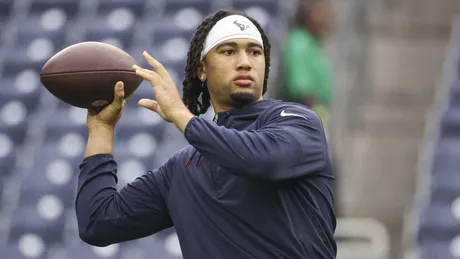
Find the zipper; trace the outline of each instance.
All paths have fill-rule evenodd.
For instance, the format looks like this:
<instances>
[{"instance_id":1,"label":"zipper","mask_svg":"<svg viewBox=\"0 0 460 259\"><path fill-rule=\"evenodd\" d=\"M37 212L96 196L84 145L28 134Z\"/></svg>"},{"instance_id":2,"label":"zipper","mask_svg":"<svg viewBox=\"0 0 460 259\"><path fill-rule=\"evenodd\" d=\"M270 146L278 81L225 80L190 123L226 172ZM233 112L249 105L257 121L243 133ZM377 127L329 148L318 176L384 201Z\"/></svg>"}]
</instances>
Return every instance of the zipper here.
<instances>
[{"instance_id":1,"label":"zipper","mask_svg":"<svg viewBox=\"0 0 460 259\"><path fill-rule=\"evenodd\" d=\"M218 114L215 114L214 119L213 117L213 122L217 123L218 119Z\"/></svg>"}]
</instances>

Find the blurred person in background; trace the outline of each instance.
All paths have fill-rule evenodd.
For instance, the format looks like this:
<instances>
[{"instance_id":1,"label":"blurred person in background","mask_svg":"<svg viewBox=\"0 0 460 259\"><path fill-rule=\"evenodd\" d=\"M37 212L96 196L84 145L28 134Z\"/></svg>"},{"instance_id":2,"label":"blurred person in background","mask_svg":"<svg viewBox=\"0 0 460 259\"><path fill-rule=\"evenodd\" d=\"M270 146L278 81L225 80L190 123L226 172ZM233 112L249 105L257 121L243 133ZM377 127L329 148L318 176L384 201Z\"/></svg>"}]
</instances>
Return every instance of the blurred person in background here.
<instances>
[{"instance_id":1,"label":"blurred person in background","mask_svg":"<svg viewBox=\"0 0 460 259\"><path fill-rule=\"evenodd\" d=\"M332 21L331 6L327 0L298 0L297 5L296 12L290 25L290 30L284 44L283 63L283 79L280 99L305 105L317 113L323 122L325 133L328 138L329 133L329 111L332 103L333 83L333 76L332 65L326 53L324 46L327 37L330 32ZM339 171L333 157L333 162L335 169L334 190L337 194L339 186ZM336 215L340 215L340 206L335 204ZM331 147L332 155L335 150Z\"/></svg>"},{"instance_id":2,"label":"blurred person in background","mask_svg":"<svg viewBox=\"0 0 460 259\"><path fill-rule=\"evenodd\" d=\"M328 58L323 48L323 44L330 28L330 6L326 0L299 0L294 18L284 46L284 85L283 98L284 100L303 104L315 111L321 118L326 125L328 117L328 110L331 104L332 92L332 67Z\"/></svg>"}]
</instances>

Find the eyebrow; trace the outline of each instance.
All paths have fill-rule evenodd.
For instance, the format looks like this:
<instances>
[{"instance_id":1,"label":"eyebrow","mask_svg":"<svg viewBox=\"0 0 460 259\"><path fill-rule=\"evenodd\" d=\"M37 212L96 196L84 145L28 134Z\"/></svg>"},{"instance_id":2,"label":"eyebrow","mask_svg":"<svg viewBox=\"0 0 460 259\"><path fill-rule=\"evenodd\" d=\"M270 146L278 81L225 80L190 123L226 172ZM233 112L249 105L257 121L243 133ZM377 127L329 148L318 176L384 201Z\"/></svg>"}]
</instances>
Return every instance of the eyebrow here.
<instances>
[{"instance_id":1,"label":"eyebrow","mask_svg":"<svg viewBox=\"0 0 460 259\"><path fill-rule=\"evenodd\" d=\"M217 51L220 48L227 46L236 47L238 44L235 42L227 42L219 44L218 44L216 48ZM262 49L263 49L261 45L257 43L251 42L250 41L247 45L247 47L256 47Z\"/></svg>"}]
</instances>

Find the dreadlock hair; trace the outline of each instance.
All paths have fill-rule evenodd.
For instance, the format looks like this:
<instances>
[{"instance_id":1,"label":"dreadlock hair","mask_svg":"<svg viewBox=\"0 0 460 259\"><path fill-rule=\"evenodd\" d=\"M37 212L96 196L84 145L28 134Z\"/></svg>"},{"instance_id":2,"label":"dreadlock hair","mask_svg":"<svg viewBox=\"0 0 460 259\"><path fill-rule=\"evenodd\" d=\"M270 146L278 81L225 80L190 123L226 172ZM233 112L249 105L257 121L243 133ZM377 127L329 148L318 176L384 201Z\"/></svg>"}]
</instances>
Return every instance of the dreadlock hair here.
<instances>
[{"instance_id":1,"label":"dreadlock hair","mask_svg":"<svg viewBox=\"0 0 460 259\"><path fill-rule=\"evenodd\" d=\"M261 34L264 46L265 66L265 72L263 90L262 95L267 91L267 83L269 74L270 62L270 52L271 46L268 37L258 22L247 15L241 12L233 10L218 10L217 12L205 18L201 24L197 28L197 30L190 43L190 47L187 56L187 61L185 69L185 77L183 81L183 101L193 115L205 114L210 106L210 96L206 81L205 83L201 82L197 75L198 68L200 62L200 58L204 43L208 34L212 28L218 21L227 16L234 15L241 15L247 17L257 28ZM201 101L199 100L201 96Z\"/></svg>"}]
</instances>

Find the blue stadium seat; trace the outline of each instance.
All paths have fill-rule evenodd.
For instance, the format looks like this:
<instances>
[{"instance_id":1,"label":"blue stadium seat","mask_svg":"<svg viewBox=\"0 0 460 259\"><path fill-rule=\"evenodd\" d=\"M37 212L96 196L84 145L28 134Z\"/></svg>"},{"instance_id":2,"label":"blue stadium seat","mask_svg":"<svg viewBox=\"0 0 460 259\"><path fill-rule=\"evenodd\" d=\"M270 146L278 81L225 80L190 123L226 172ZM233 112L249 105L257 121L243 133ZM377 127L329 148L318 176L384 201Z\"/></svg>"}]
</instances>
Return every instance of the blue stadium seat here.
<instances>
[{"instance_id":1,"label":"blue stadium seat","mask_svg":"<svg viewBox=\"0 0 460 259\"><path fill-rule=\"evenodd\" d=\"M460 197L460 175L454 172L444 173L440 172L436 173L432 176L432 202L450 202L454 201L458 197Z\"/></svg>"},{"instance_id":2,"label":"blue stadium seat","mask_svg":"<svg viewBox=\"0 0 460 259\"><path fill-rule=\"evenodd\" d=\"M16 48L7 55L6 60L6 66L18 66L22 67L29 66L33 66L41 68L46 60L52 56L52 55L66 47L64 44L65 40L65 33L60 31L56 32L48 33L46 35L38 33L36 34L26 33L20 34L16 41ZM39 40L41 46L33 51L32 52L38 53L36 59L31 59L30 54L28 50L30 44L34 42L34 40ZM43 48L43 43L45 43L47 47Z\"/></svg>"},{"instance_id":3,"label":"blue stadium seat","mask_svg":"<svg viewBox=\"0 0 460 259\"><path fill-rule=\"evenodd\" d=\"M450 102L451 100L450 106L455 109L459 109L460 107L460 86L459 86L451 89ZM459 85L460 85L460 82L455 83Z\"/></svg>"},{"instance_id":4,"label":"blue stadium seat","mask_svg":"<svg viewBox=\"0 0 460 259\"><path fill-rule=\"evenodd\" d=\"M4 31L5 27L6 28L8 20L9 20L12 8L12 0L8 0L10 1L0 1L0 37Z\"/></svg>"},{"instance_id":5,"label":"blue stadium seat","mask_svg":"<svg viewBox=\"0 0 460 259\"><path fill-rule=\"evenodd\" d=\"M54 138L54 136L65 134L67 132L73 132L77 133L86 138L87 136L86 116L83 118L77 118L80 120L84 120L84 122L78 123L72 120L69 114L70 106L64 103L61 108L56 111L52 118L47 125L46 134L47 138Z\"/></svg>"},{"instance_id":6,"label":"blue stadium seat","mask_svg":"<svg viewBox=\"0 0 460 259\"><path fill-rule=\"evenodd\" d=\"M460 131L460 107L458 108L451 108L447 110L444 114L442 119L442 123L441 127L443 136L458 136Z\"/></svg>"},{"instance_id":7,"label":"blue stadium seat","mask_svg":"<svg viewBox=\"0 0 460 259\"><path fill-rule=\"evenodd\" d=\"M135 30L124 30L120 31L108 30L101 28L95 27L97 28L89 28L86 33L85 40L83 41L94 41L105 42L109 44L113 45L109 40L115 39L119 41L120 45L114 45L126 51L132 46L133 42L133 37Z\"/></svg>"},{"instance_id":8,"label":"blue stadium seat","mask_svg":"<svg viewBox=\"0 0 460 259\"><path fill-rule=\"evenodd\" d=\"M28 255L26 255L19 250L18 244L9 244L4 247L0 247L1 255L2 253L2 258L21 259L29 259L32 257ZM44 251L37 256L34 255L33 259L48 259L48 254L46 250Z\"/></svg>"},{"instance_id":9,"label":"blue stadium seat","mask_svg":"<svg viewBox=\"0 0 460 259\"><path fill-rule=\"evenodd\" d=\"M429 242L431 243L423 244L420 250L420 255L421 255L420 259L430 259L437 258L448 259L452 259L459 258L453 256L450 251L450 246L449 242Z\"/></svg>"},{"instance_id":10,"label":"blue stadium seat","mask_svg":"<svg viewBox=\"0 0 460 259\"><path fill-rule=\"evenodd\" d=\"M167 250L164 240L155 240L150 243L142 246L141 247L143 251L144 251L142 259L179 259L183 256L179 256L172 253Z\"/></svg>"},{"instance_id":11,"label":"blue stadium seat","mask_svg":"<svg viewBox=\"0 0 460 259\"><path fill-rule=\"evenodd\" d=\"M180 38L185 40L189 43L193 36L193 31L183 31L179 30L173 31L159 30L155 30L155 31L153 35L153 45L156 46L161 46L166 43L170 40L176 38Z\"/></svg>"},{"instance_id":12,"label":"blue stadium seat","mask_svg":"<svg viewBox=\"0 0 460 259\"><path fill-rule=\"evenodd\" d=\"M104 10L115 8L124 7L128 7L140 12L140 14L143 10L145 6L145 4L147 0L100 0L99 3L99 9ZM140 18L140 15L135 17Z\"/></svg>"},{"instance_id":13,"label":"blue stadium seat","mask_svg":"<svg viewBox=\"0 0 460 259\"><path fill-rule=\"evenodd\" d=\"M65 223L65 213L56 219L51 220L43 219L39 214L37 210L37 206L23 206L18 208L17 208L13 215L12 220L11 231L9 237L9 243L17 243L20 238L25 234L32 233L40 236L47 245L51 245L63 243L63 239Z\"/></svg>"},{"instance_id":14,"label":"blue stadium seat","mask_svg":"<svg viewBox=\"0 0 460 259\"><path fill-rule=\"evenodd\" d=\"M433 202L451 202L455 199L460 196L460 176L457 172L460 167L460 161L456 152L452 152L452 149L446 146L447 141L445 141L443 145L440 145L434 155L434 157L431 180L432 186L432 198Z\"/></svg>"},{"instance_id":15,"label":"blue stadium seat","mask_svg":"<svg viewBox=\"0 0 460 259\"><path fill-rule=\"evenodd\" d=\"M257 20L261 23L265 21L269 22L274 17L278 14L279 10L278 5L280 1L274 0L234 0L232 5L235 9L243 11Z\"/></svg>"},{"instance_id":16,"label":"blue stadium seat","mask_svg":"<svg viewBox=\"0 0 460 259\"><path fill-rule=\"evenodd\" d=\"M175 0L166 2L164 12L160 21L156 21L155 31L169 32L186 31L192 32L196 30L197 26L206 16L210 14L211 10L211 1L207 0L191 0L186 1L182 0Z\"/></svg>"},{"instance_id":17,"label":"blue stadium seat","mask_svg":"<svg viewBox=\"0 0 460 259\"><path fill-rule=\"evenodd\" d=\"M29 112L29 114L35 113L38 107L42 86L39 80L39 71L37 71L33 68L23 67L15 66L17 67L8 67L10 66L4 68L3 74L0 78L0 89L2 90L2 94L0 97L0 105L12 100L16 100L21 101ZM29 74L19 80L17 80L21 74ZM35 75L34 79L29 77ZM27 71L24 73L22 72Z\"/></svg>"},{"instance_id":18,"label":"blue stadium seat","mask_svg":"<svg viewBox=\"0 0 460 259\"><path fill-rule=\"evenodd\" d=\"M436 204L432 204L428 206L422 211L420 221L420 227L418 241L422 243L432 241L447 241L451 240L455 237L460 233L460 222L452 215L450 203L438 203Z\"/></svg>"},{"instance_id":19,"label":"blue stadium seat","mask_svg":"<svg viewBox=\"0 0 460 259\"><path fill-rule=\"evenodd\" d=\"M94 34L98 32L120 32L124 31L128 32L133 30L138 22L138 18L142 16L144 9L144 1L101 1L97 9L97 13L96 17L92 19L91 24L89 30L93 32L88 35ZM118 35L131 35L128 33L123 34ZM114 13L116 11L119 13Z\"/></svg>"},{"instance_id":20,"label":"blue stadium seat","mask_svg":"<svg viewBox=\"0 0 460 259\"><path fill-rule=\"evenodd\" d=\"M2 154L0 157L0 176L4 177L9 175L10 173L14 173L13 170L15 166L17 156L16 155L16 154L18 147L17 143L14 142L14 138L13 138L4 132L0 132L2 140L2 145L0 148ZM4 144L3 141L7 141Z\"/></svg>"},{"instance_id":21,"label":"blue stadium seat","mask_svg":"<svg viewBox=\"0 0 460 259\"><path fill-rule=\"evenodd\" d=\"M115 244L105 247L95 247L87 244L81 241L77 241L79 242L74 243L69 247L68 252L67 259L100 259L107 258L118 259L139 258L139 253L142 253L142 251L138 251L137 246L135 241L125 242ZM154 256L149 258L155 258Z\"/></svg>"},{"instance_id":22,"label":"blue stadium seat","mask_svg":"<svg viewBox=\"0 0 460 259\"><path fill-rule=\"evenodd\" d=\"M35 206L43 195L54 195L60 199L63 204L64 208L68 209L74 206L74 202L76 191L76 173L70 183L62 186L51 184L45 177L44 172L31 172L32 174L35 173L37 175L32 176L25 180L21 186L21 195L19 203L22 206Z\"/></svg>"},{"instance_id":23,"label":"blue stadium seat","mask_svg":"<svg viewBox=\"0 0 460 259\"><path fill-rule=\"evenodd\" d=\"M13 152L9 155L0 159L0 178L1 176L3 181L4 180L3 177L5 177L13 173L14 173L13 170L15 166L16 160L16 156L14 153L15 150L13 150Z\"/></svg>"},{"instance_id":24,"label":"blue stadium seat","mask_svg":"<svg viewBox=\"0 0 460 259\"><path fill-rule=\"evenodd\" d=\"M165 7L165 11L164 15L166 19L167 18L173 16L178 12L184 9L185 8L194 8L201 12L203 15L207 15L212 12L211 6L212 2L213 1L207 0L168 0L170 1L166 1Z\"/></svg>"},{"instance_id":25,"label":"blue stadium seat","mask_svg":"<svg viewBox=\"0 0 460 259\"><path fill-rule=\"evenodd\" d=\"M35 9L42 10L47 8L56 6L57 7L64 8L64 9L69 11L70 12L74 12L77 10L81 0L33 0L32 3L33 3L31 9Z\"/></svg>"},{"instance_id":26,"label":"blue stadium seat","mask_svg":"<svg viewBox=\"0 0 460 259\"><path fill-rule=\"evenodd\" d=\"M59 29L64 31L68 29L70 23L74 21L79 9L80 1L74 0L33 0L30 9L26 24L23 24L23 29L32 33L33 29L38 30L44 30L44 28L35 24L35 26L30 26L33 25L28 22L40 19L43 13L52 9L57 9L61 11L66 15L65 20L66 22L63 27Z\"/></svg>"}]
</instances>

